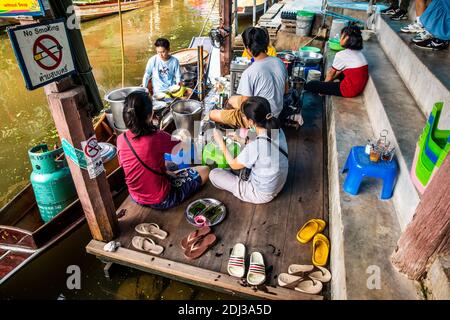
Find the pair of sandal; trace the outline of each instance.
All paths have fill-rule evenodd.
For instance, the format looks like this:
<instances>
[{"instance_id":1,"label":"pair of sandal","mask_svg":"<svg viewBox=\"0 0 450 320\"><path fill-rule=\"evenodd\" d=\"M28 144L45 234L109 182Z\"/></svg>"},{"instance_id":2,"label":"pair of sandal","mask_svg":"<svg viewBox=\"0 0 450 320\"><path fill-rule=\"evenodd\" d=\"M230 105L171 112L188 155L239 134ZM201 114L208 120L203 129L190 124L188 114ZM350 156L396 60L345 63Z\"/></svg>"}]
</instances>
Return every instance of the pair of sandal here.
<instances>
[{"instance_id":1,"label":"pair of sandal","mask_svg":"<svg viewBox=\"0 0 450 320\"><path fill-rule=\"evenodd\" d=\"M252 252L250 256L250 260L249 267L246 279L248 284L256 286L263 284L266 280L266 276L264 260L262 254L258 252ZM230 255L227 267L227 270L230 275L239 278L243 278L245 274L246 269L245 265L246 249L243 243L237 243L233 248Z\"/></svg>"},{"instance_id":2,"label":"pair of sandal","mask_svg":"<svg viewBox=\"0 0 450 320\"><path fill-rule=\"evenodd\" d=\"M158 224L154 223L143 223L135 226L135 231L147 237L139 236L134 236L132 239L132 244L136 249L150 253L150 254L159 255L164 251L164 247L161 246L155 243L155 241L147 236L152 236L162 240L167 239L168 233L160 228Z\"/></svg>"},{"instance_id":3,"label":"pair of sandal","mask_svg":"<svg viewBox=\"0 0 450 320\"><path fill-rule=\"evenodd\" d=\"M289 266L288 273L283 273L279 274L278 279L278 284L282 287L295 290L303 293L310 294L316 294L320 293L323 287L323 283L331 281L331 273L325 268L319 266L309 265L304 265L294 264Z\"/></svg>"},{"instance_id":4,"label":"pair of sandal","mask_svg":"<svg viewBox=\"0 0 450 320\"><path fill-rule=\"evenodd\" d=\"M183 247L185 257L191 260L197 259L201 256L210 248L216 243L217 239L216 235L211 232L211 228L209 226L205 226L196 230L188 235L182 239L181 244L182 249Z\"/></svg>"},{"instance_id":5,"label":"pair of sandal","mask_svg":"<svg viewBox=\"0 0 450 320\"><path fill-rule=\"evenodd\" d=\"M327 264L330 248L330 243L327 237L321 233L325 229L326 225L325 221L321 219L311 219L304 224L297 234L297 240L301 243L307 243L313 239L312 258L312 262L315 266L319 266L323 267Z\"/></svg>"}]
</instances>

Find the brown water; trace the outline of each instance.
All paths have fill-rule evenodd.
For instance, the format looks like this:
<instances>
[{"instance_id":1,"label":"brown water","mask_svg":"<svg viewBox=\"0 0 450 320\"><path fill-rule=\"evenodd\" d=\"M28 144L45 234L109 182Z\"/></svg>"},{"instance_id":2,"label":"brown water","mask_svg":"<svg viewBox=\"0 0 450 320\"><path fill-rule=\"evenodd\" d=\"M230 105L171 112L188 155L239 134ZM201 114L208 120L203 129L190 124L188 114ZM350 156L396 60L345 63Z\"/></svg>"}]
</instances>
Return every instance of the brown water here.
<instances>
[{"instance_id":1,"label":"brown water","mask_svg":"<svg viewBox=\"0 0 450 320\"><path fill-rule=\"evenodd\" d=\"M105 298L196 299L219 299L228 297L221 294L186 285L126 268L117 268L112 282L104 279L102 269L102 264L94 257L85 253L84 248L91 237L85 224L80 230L72 234L69 239L46 253L42 259L35 260L30 268L32 272L24 270L18 277L22 284L12 283L13 292L2 291L7 297L56 299L62 293L66 298L99 299ZM27 91L8 39L6 35L0 35L0 142L0 208L29 182L30 167L27 150L40 142L55 144L57 136L43 90ZM126 86L140 85L145 66L149 57L155 53L153 44L157 37L167 37L171 42L172 51L188 46L193 36L198 36L205 18L209 12L214 0L163 0L156 1L148 7L124 14L125 56L125 72ZM82 24L82 32L97 83L102 95L120 86L121 76L121 55L118 16L111 16ZM81 290L68 290L66 286L66 267L71 264L80 265L83 277ZM211 26L218 24L218 0L216 6L205 30L205 35ZM49 275L54 280L49 283L46 279Z\"/></svg>"},{"instance_id":2,"label":"brown water","mask_svg":"<svg viewBox=\"0 0 450 320\"><path fill-rule=\"evenodd\" d=\"M28 183L30 168L27 150L40 142L54 144L57 139L52 117L49 112L43 89L27 91L7 35L0 35L0 120L0 139L1 143L0 156L0 208ZM125 86L140 85L145 66L149 57L155 53L153 43L159 37L167 37L171 42L172 51L188 47L193 36L198 36L204 21L209 12L214 0L166 0L156 1L153 4L145 8L123 14L125 46ZM121 85L121 54L118 15L82 23L82 33L101 96ZM205 35L210 27L218 24L218 0L205 31Z\"/></svg>"}]
</instances>

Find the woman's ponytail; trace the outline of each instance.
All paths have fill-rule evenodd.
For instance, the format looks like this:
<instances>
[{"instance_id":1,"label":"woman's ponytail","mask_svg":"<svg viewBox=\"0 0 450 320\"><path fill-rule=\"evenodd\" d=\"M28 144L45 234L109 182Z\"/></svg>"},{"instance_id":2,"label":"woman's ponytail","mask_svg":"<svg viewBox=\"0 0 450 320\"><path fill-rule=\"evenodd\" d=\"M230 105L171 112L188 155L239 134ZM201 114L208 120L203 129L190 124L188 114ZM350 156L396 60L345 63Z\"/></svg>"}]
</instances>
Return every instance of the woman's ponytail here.
<instances>
[{"instance_id":1,"label":"woman's ponytail","mask_svg":"<svg viewBox=\"0 0 450 320\"><path fill-rule=\"evenodd\" d=\"M251 120L255 122L258 127L266 128L269 139L271 136L271 130L278 129L280 128L280 124L277 118L271 113L270 104L267 99L258 96L254 96L248 98L243 105L243 111L246 117Z\"/></svg>"}]
</instances>

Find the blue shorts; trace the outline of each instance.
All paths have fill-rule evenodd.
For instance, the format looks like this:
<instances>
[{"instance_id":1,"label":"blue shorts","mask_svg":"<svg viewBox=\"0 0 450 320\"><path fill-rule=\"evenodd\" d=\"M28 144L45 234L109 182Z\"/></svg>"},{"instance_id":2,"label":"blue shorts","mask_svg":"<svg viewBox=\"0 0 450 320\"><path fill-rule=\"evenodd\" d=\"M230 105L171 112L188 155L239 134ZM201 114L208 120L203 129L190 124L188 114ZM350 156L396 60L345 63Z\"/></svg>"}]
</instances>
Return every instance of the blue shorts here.
<instances>
[{"instance_id":1,"label":"blue shorts","mask_svg":"<svg viewBox=\"0 0 450 320\"><path fill-rule=\"evenodd\" d=\"M159 204L146 205L149 207L159 210L164 210L172 208L182 203L186 199L200 189L202 182L201 178L198 172L190 168L179 171L176 173L176 177L169 177L172 186L171 190L164 201Z\"/></svg>"}]
</instances>

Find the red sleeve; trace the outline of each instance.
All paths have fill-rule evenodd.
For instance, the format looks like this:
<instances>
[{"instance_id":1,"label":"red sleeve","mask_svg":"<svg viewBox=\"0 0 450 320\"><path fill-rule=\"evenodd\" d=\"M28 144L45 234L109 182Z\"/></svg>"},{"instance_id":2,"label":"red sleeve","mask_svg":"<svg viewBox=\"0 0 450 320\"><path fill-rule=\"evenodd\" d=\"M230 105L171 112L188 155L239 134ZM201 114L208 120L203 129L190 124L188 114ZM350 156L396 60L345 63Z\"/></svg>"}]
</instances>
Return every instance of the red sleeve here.
<instances>
[{"instance_id":1,"label":"red sleeve","mask_svg":"<svg viewBox=\"0 0 450 320\"><path fill-rule=\"evenodd\" d=\"M177 139L171 136L171 135L164 131L160 131L159 134L160 134L161 144L161 149L162 153L172 153L173 148L181 142Z\"/></svg>"}]
</instances>

